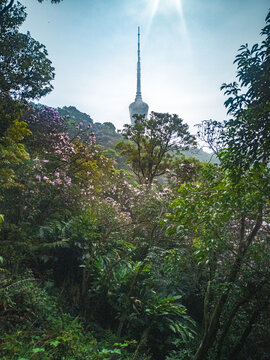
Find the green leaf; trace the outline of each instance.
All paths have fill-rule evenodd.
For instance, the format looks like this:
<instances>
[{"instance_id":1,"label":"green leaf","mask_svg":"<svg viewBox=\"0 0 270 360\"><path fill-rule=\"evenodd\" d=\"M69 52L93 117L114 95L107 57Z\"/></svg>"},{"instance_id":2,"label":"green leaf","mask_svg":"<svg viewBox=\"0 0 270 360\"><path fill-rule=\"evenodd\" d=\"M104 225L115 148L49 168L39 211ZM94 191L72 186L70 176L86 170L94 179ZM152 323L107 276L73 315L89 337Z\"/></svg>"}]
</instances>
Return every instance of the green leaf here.
<instances>
[{"instance_id":1,"label":"green leaf","mask_svg":"<svg viewBox=\"0 0 270 360\"><path fill-rule=\"evenodd\" d=\"M169 327L175 334L176 332L176 330L174 326L173 325L169 325Z\"/></svg>"},{"instance_id":2,"label":"green leaf","mask_svg":"<svg viewBox=\"0 0 270 360\"><path fill-rule=\"evenodd\" d=\"M32 349L32 352L35 353L41 352L45 352L45 349L43 348L36 348Z\"/></svg>"},{"instance_id":3,"label":"green leaf","mask_svg":"<svg viewBox=\"0 0 270 360\"><path fill-rule=\"evenodd\" d=\"M52 342L51 340L50 345L54 345L52 346L56 347L61 343L57 340L53 341Z\"/></svg>"}]
</instances>

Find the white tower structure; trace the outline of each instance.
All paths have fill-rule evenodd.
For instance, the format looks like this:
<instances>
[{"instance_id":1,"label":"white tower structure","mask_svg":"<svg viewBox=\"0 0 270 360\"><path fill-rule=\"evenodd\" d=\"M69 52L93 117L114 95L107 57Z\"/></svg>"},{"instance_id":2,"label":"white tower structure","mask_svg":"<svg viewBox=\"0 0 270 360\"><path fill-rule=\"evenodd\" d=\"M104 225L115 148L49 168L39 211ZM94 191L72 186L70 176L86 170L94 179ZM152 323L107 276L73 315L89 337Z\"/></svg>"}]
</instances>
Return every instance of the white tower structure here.
<instances>
[{"instance_id":1,"label":"white tower structure","mask_svg":"<svg viewBox=\"0 0 270 360\"><path fill-rule=\"evenodd\" d=\"M137 72L137 90L136 94L135 101L129 105L129 110L130 114L131 124L134 125L135 119L133 116L137 114L140 115L144 115L146 118L148 114L149 106L142 100L141 87L141 68L140 47L140 27L138 27L138 51Z\"/></svg>"}]
</instances>

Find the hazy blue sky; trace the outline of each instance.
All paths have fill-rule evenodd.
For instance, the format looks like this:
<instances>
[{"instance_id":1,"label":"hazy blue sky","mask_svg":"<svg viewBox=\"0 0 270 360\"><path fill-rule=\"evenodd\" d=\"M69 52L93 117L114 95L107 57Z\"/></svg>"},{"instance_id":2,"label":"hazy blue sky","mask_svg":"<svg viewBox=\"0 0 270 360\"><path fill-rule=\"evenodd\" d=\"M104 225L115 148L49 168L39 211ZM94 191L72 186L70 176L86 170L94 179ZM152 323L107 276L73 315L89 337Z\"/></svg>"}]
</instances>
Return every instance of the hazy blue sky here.
<instances>
[{"instance_id":1,"label":"hazy blue sky","mask_svg":"<svg viewBox=\"0 0 270 360\"><path fill-rule=\"evenodd\" d=\"M261 42L260 32L269 8L269 0L64 0L61 4L52 5L48 0L41 4L34 0L20 0L27 7L28 17L21 30L29 30L35 39L45 44L56 71L53 92L39 102L55 107L73 105L90 115L97 122L112 121L118 129L129 121L128 105L134 101L136 88L137 25L141 25L142 39L142 90L143 100L148 103L151 111L175 113L182 117L190 126L209 118L221 120L225 117L226 111L223 105L225 98L219 89L222 83L234 80L235 72L234 58L241 44Z\"/></svg>"}]
</instances>

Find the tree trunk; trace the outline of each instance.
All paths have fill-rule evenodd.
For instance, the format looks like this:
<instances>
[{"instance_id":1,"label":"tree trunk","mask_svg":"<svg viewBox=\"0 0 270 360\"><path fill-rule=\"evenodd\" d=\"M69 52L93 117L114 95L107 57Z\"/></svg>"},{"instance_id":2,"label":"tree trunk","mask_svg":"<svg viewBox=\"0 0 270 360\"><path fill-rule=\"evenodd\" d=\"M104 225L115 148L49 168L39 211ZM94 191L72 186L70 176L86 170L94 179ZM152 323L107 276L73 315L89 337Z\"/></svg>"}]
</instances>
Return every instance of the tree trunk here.
<instances>
[{"instance_id":1,"label":"tree trunk","mask_svg":"<svg viewBox=\"0 0 270 360\"><path fill-rule=\"evenodd\" d=\"M263 304L262 306L257 308L253 313L249 321L247 326L238 342L234 347L230 354L229 359L233 360L237 360L238 359L238 355L242 349L251 331L253 326L256 322L261 313L268 305L269 298L267 298L267 299Z\"/></svg>"},{"instance_id":2,"label":"tree trunk","mask_svg":"<svg viewBox=\"0 0 270 360\"><path fill-rule=\"evenodd\" d=\"M261 226L262 222L262 206L260 206L258 210L258 214L256 223L253 228L251 232L247 237L245 241L242 237L244 233L243 228L243 221L241 227L240 244L237 256L234 263L227 280L228 287L220 297L210 318L207 329L204 331L204 335L199 347L195 354L193 360L204 360L207 358L208 352L214 343L216 339L217 333L219 326L220 318L224 307L227 301L232 286L236 280L239 273L245 255L247 251L249 246L257 234Z\"/></svg>"}]
</instances>

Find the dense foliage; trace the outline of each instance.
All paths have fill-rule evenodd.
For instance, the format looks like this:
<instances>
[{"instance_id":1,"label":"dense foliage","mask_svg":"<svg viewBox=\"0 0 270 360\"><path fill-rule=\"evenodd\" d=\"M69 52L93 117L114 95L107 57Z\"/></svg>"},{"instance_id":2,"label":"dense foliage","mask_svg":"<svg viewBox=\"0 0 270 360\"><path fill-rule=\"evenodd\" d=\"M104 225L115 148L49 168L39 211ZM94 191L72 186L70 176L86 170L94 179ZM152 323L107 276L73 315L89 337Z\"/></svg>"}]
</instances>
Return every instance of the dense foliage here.
<instances>
[{"instance_id":1,"label":"dense foliage","mask_svg":"<svg viewBox=\"0 0 270 360\"><path fill-rule=\"evenodd\" d=\"M260 119L269 116L268 102L261 95L240 113L233 113L234 119L223 125L207 120L200 126L201 135L219 155L221 164L207 163L181 155L180 145L192 144L194 140L183 121L176 115L153 113L148 122L138 117L134 127L127 126L122 137L111 123L94 123L90 116L71 106L55 109L26 102L28 98L40 97L50 86L51 76L26 76L34 67L21 61L22 52L14 53L16 75L8 65L6 55L1 53L0 62L5 68L0 86L0 355L3 360L53 359L57 360L106 359L121 360L269 360L269 310L270 276L269 270L270 186L269 152L267 146L243 160L244 142L234 148L229 141L230 130L237 135L234 125L239 121L245 127L247 114L257 124L255 107L260 106ZM25 18L25 11L18 3L4 1L1 10L12 3L1 15L1 22L17 34L17 23ZM260 59L264 85L270 81L264 68L269 52L269 42L265 41L260 49L266 54ZM239 62L239 71L246 76L252 72L248 67L249 62ZM256 74L250 85L258 87L262 78ZM116 150L109 147L120 141ZM241 172L234 169L242 163ZM261 144L268 144L266 136ZM46 62L41 55L39 63ZM119 148L127 158L118 153Z\"/></svg>"},{"instance_id":2,"label":"dense foliage","mask_svg":"<svg viewBox=\"0 0 270 360\"><path fill-rule=\"evenodd\" d=\"M122 133L124 137L127 141L123 141L117 144L117 148L120 149L122 154L127 156L127 160L131 165L133 171L136 175L140 184L145 183L152 184L153 180L157 177L165 174L172 162L172 156L170 152L190 144L195 143L195 138L188 132L188 125L183 123L183 120L176 115L151 112L149 120L140 115L135 116L136 120L134 125L126 125Z\"/></svg>"}]
</instances>

